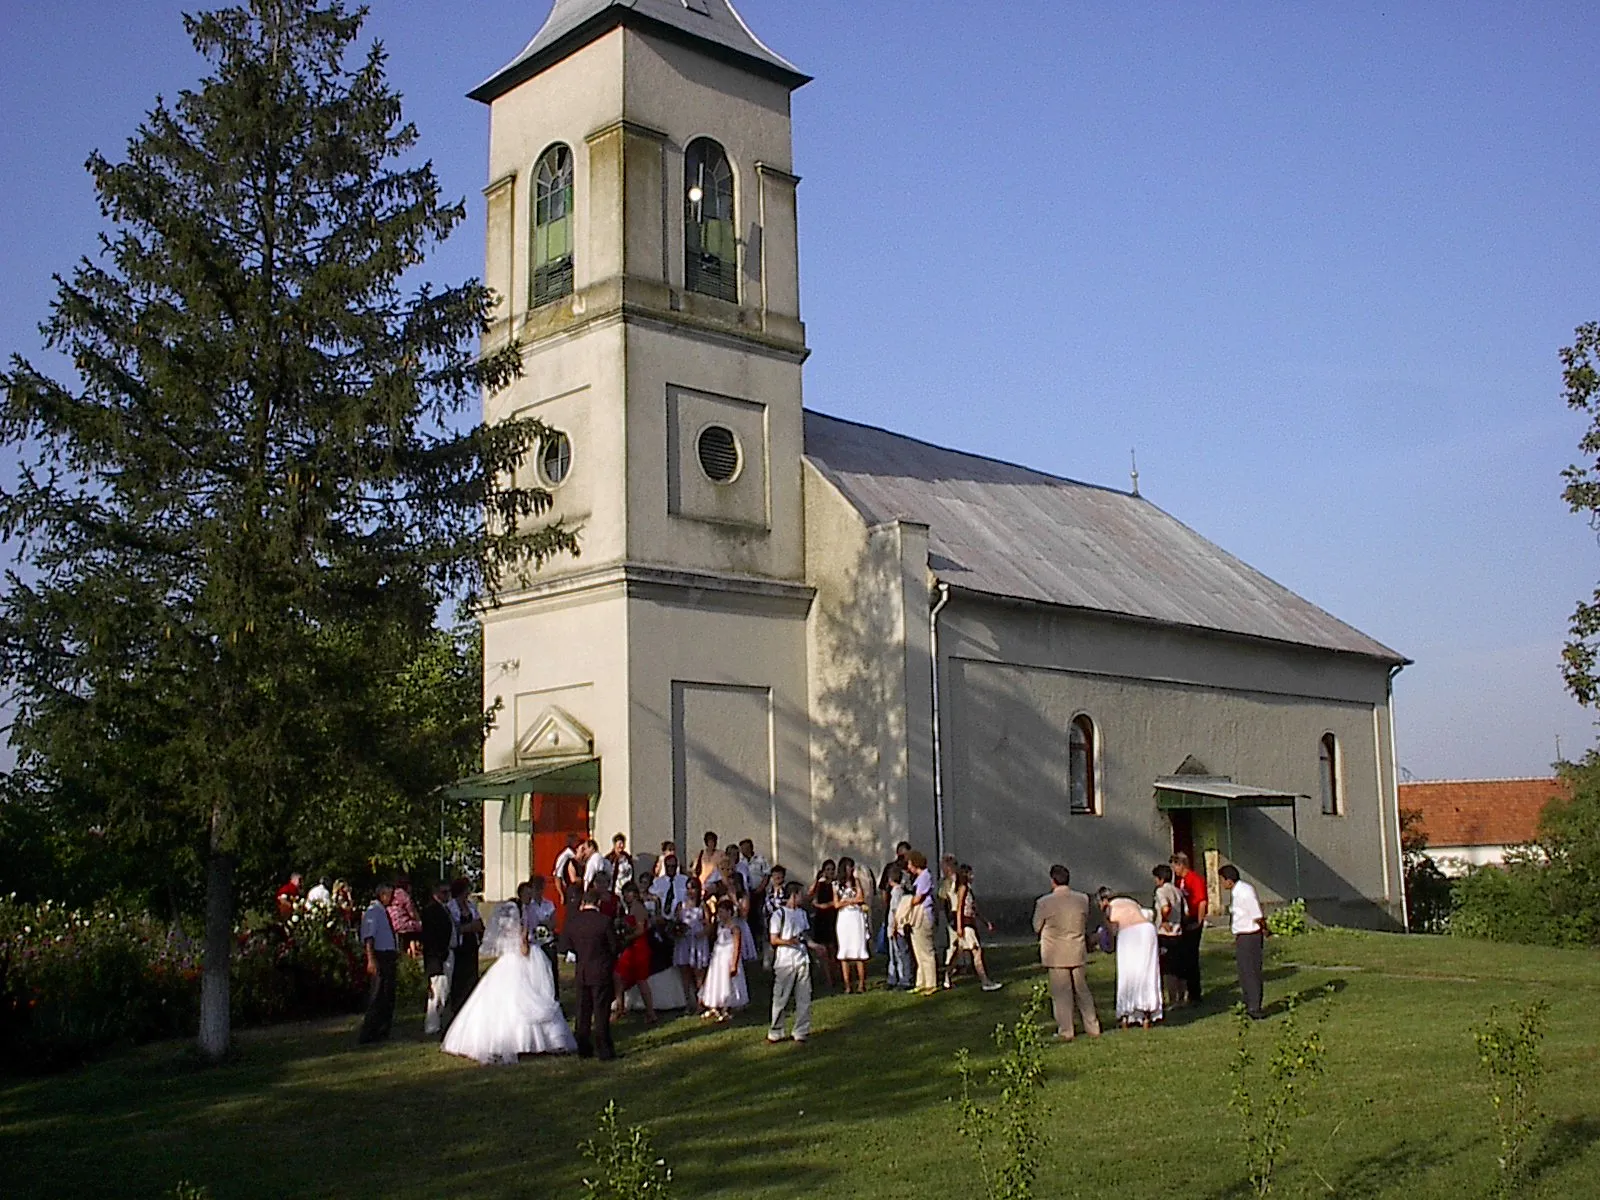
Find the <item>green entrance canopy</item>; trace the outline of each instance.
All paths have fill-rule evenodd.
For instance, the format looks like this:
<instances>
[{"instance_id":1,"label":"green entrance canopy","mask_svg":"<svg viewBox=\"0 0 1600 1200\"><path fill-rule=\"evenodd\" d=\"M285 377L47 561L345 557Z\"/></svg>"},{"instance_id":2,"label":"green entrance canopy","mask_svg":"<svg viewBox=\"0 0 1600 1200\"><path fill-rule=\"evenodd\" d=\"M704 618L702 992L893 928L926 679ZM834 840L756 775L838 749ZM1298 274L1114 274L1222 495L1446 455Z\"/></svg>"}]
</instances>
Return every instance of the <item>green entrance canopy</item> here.
<instances>
[{"instance_id":1,"label":"green entrance canopy","mask_svg":"<svg viewBox=\"0 0 1600 1200\"><path fill-rule=\"evenodd\" d=\"M1170 776L1158 778L1155 783L1158 808L1164 811L1179 809L1229 809L1239 807L1294 807L1299 794L1234 783L1226 777Z\"/></svg>"},{"instance_id":2,"label":"green entrance canopy","mask_svg":"<svg viewBox=\"0 0 1600 1200\"><path fill-rule=\"evenodd\" d=\"M1233 861L1232 812L1237 808L1289 807L1291 811L1291 825L1294 848L1294 869L1297 898L1301 890L1300 847L1298 835L1298 802L1301 794L1235 783L1229 777L1177 775L1156 778L1155 791L1158 810L1166 811L1222 810L1225 814L1228 856Z\"/></svg>"},{"instance_id":3,"label":"green entrance canopy","mask_svg":"<svg viewBox=\"0 0 1600 1200\"><path fill-rule=\"evenodd\" d=\"M585 755L549 759L503 768L464 778L442 789L443 796L452 799L503 799L537 792L555 795L593 796L600 795L600 759Z\"/></svg>"}]
</instances>

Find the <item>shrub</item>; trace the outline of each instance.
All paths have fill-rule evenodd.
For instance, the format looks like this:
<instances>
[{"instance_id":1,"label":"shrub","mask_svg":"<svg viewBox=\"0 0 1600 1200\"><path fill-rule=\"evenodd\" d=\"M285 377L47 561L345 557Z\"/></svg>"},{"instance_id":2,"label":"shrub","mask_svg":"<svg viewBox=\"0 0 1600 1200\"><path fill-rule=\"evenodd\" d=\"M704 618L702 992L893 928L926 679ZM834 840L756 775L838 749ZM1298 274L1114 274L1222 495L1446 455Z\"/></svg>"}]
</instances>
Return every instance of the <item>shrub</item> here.
<instances>
[{"instance_id":1,"label":"shrub","mask_svg":"<svg viewBox=\"0 0 1600 1200\"><path fill-rule=\"evenodd\" d=\"M198 1016L200 966L199 945L182 929L149 916L105 907L85 912L46 902L25 905L12 896L0 899L0 1063L21 1070L51 1069L82 1062L114 1046L193 1034ZM358 1011L366 988L364 965L355 929L337 910L298 908L285 920L266 916L247 920L237 932L236 953L232 964L234 1016L243 1025ZM417 985L407 976L408 994Z\"/></svg>"},{"instance_id":2,"label":"shrub","mask_svg":"<svg viewBox=\"0 0 1600 1200\"><path fill-rule=\"evenodd\" d=\"M1311 929L1304 899L1296 899L1292 903L1279 907L1266 917L1266 925L1270 934L1279 937L1291 937L1307 933Z\"/></svg>"},{"instance_id":3,"label":"shrub","mask_svg":"<svg viewBox=\"0 0 1600 1200\"><path fill-rule=\"evenodd\" d=\"M620 1109L612 1099L598 1117L598 1137L580 1144L580 1152L593 1163L593 1178L584 1178L584 1200L670 1200L672 1173L664 1158L657 1157L652 1149L648 1132L644 1127L635 1125L625 1130L620 1125Z\"/></svg>"},{"instance_id":4,"label":"shrub","mask_svg":"<svg viewBox=\"0 0 1600 1200\"><path fill-rule=\"evenodd\" d=\"M1540 861L1535 852L1513 853L1503 867L1476 867L1454 882L1452 890L1453 907L1449 925L1451 934L1495 941L1557 946L1586 946L1597 941L1599 913L1574 898L1567 873L1562 867Z\"/></svg>"},{"instance_id":5,"label":"shrub","mask_svg":"<svg viewBox=\"0 0 1600 1200\"><path fill-rule=\"evenodd\" d=\"M1487 1022L1472 1031L1481 1067L1489 1079L1489 1093L1499 1144L1495 1196L1511 1196L1527 1166L1527 1153L1542 1120L1535 1098L1535 1086L1543 1071L1541 1046L1545 1031L1546 1002L1540 1000L1523 1009L1515 1026L1502 1023L1493 1009Z\"/></svg>"},{"instance_id":6,"label":"shrub","mask_svg":"<svg viewBox=\"0 0 1600 1200\"><path fill-rule=\"evenodd\" d=\"M1242 1005L1235 1005L1236 1050L1229 1072L1234 1083L1229 1105L1240 1121L1246 1167L1251 1190L1259 1198L1272 1193L1278 1166L1286 1150L1294 1122L1306 1113L1305 1091L1325 1073L1326 1050L1320 1034L1328 1010L1325 1005L1309 1031L1301 1034L1297 1018L1297 1006L1291 999L1263 1079L1254 1079L1254 1053L1250 1046L1253 1022Z\"/></svg>"},{"instance_id":7,"label":"shrub","mask_svg":"<svg viewBox=\"0 0 1600 1200\"><path fill-rule=\"evenodd\" d=\"M1039 1126L1038 1093L1043 1081L1044 1061L1040 1019L1046 1007L1048 992L1045 980L1034 984L1014 1026L997 1025L993 1037L1000 1054L1000 1064L988 1073L990 1080L1000 1091L993 1105L980 1106L973 1096L976 1075L965 1047L957 1053L957 1068L961 1078L959 1133L973 1143L987 1194L993 1200L1031 1200L1040 1165L1040 1152L1044 1138ZM1002 1158L998 1166L991 1171L988 1147L999 1140Z\"/></svg>"}]
</instances>

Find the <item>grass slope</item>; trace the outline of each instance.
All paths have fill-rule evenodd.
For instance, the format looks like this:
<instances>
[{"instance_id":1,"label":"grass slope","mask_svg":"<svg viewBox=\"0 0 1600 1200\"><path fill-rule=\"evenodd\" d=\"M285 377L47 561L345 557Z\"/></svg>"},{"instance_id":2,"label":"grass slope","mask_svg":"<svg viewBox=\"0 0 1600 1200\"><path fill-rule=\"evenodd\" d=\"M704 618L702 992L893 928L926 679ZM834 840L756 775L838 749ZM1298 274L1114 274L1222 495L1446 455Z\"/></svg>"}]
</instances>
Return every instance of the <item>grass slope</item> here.
<instances>
[{"instance_id":1,"label":"grass slope","mask_svg":"<svg viewBox=\"0 0 1600 1200\"><path fill-rule=\"evenodd\" d=\"M349 1019L245 1034L234 1063L204 1070L181 1045L148 1046L66 1076L0 1083L0 1194L11 1197L169 1196L180 1178L207 1185L214 1197L575 1198L584 1166L575 1149L608 1099L616 1097L628 1122L645 1122L674 1169L679 1197L824 1197L931 1192L977 1197L981 1189L973 1157L955 1132L953 1052L963 1045L987 1062L993 1025L1014 1018L1036 969L1027 947L994 952L1007 989L991 995L967 985L925 1001L884 992L820 1000L810 1046L765 1046L759 1005L731 1028L675 1019L650 1032L631 1020L620 1035L621 1060L609 1066L555 1058L488 1070L444 1056L420 1035L420 1014L407 1014L390 1045L357 1050ZM1335 988L1328 1021L1329 1073L1295 1135L1279 1194L1301 1196L1444 1198L1485 1194L1494 1166L1493 1141L1468 1029L1490 1012L1546 997L1551 1005L1543 1104L1553 1123L1534 1164L1534 1195L1600 1195L1599 955L1416 937L1324 931L1277 945L1269 969L1268 1001ZM1166 1028L1050 1046L1044 1099L1050 1128L1039 1197L1219 1197L1238 1195L1243 1175L1226 1071L1234 1046L1232 966L1225 940L1207 944L1212 1005L1195 1017L1179 1012ZM1090 969L1102 1017L1111 1025L1114 965L1098 960ZM1265 1052L1277 1025L1269 1020L1252 1031Z\"/></svg>"}]
</instances>

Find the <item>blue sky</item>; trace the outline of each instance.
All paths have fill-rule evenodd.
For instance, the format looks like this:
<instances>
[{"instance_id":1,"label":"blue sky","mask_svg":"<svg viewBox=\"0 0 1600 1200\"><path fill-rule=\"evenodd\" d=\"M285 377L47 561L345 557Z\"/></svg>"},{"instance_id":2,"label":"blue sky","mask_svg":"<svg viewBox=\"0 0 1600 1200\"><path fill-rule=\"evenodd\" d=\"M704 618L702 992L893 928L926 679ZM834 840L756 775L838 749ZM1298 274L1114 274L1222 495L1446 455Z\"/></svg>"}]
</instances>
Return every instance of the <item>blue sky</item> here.
<instances>
[{"instance_id":1,"label":"blue sky","mask_svg":"<svg viewBox=\"0 0 1600 1200\"><path fill-rule=\"evenodd\" d=\"M1593 718L1563 693L1557 665L1568 612L1600 575L1596 536L1559 502L1559 470L1571 460L1583 421L1562 406L1557 352L1580 321L1600 318L1600 160L1587 155L1600 93L1591 53L1592 12L1577 4L1086 4L1066 0L743 0L739 9L763 40L818 78L795 101L810 407L1093 482L1126 487L1129 450L1137 447L1143 494L1233 553L1414 660L1397 682L1398 761L1418 778L1535 774L1594 741ZM158 92L170 95L199 77L174 4L148 0L7 0L0 8L0 279L0 352L35 351L55 272L92 250L99 219L82 160L96 146L114 157ZM391 75L450 194L467 197L472 218L429 267L442 280L479 274L487 115L463 93L515 54L545 19L549 0L379 0L368 29L391 49Z\"/></svg>"}]
</instances>

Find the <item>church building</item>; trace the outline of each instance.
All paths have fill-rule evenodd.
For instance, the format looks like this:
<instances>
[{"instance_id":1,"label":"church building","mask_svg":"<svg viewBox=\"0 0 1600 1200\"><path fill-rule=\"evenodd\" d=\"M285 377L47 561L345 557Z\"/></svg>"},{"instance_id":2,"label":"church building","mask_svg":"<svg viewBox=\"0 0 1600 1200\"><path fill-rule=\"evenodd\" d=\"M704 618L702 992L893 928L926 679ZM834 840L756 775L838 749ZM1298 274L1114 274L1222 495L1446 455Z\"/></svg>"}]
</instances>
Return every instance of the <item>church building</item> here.
<instances>
[{"instance_id":1,"label":"church building","mask_svg":"<svg viewBox=\"0 0 1600 1200\"><path fill-rule=\"evenodd\" d=\"M987 909L1008 923L1022 919L1056 861L1072 866L1075 884L1149 894L1151 867L1180 847L1211 866L1233 860L1269 901L1303 896L1322 920L1393 927L1404 920L1390 689L1404 658L1245 565L1133 492L1088 485L805 409L791 96L809 77L756 38L727 0L557 0L545 25L518 56L470 94L490 109L486 280L501 299L487 345L522 344L525 375L486 402L488 420L535 415L554 431L524 468L554 495L553 513L579 529L581 551L506 585L483 618L486 703L500 705L481 775L456 792L485 799L485 891L494 899L550 865L569 832L626 833L637 852L671 838L692 854L705 831L743 838L805 880L824 858L848 855L877 868L900 839L973 865Z\"/></svg>"}]
</instances>

